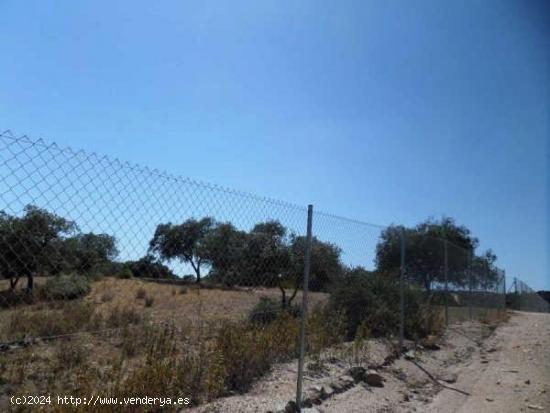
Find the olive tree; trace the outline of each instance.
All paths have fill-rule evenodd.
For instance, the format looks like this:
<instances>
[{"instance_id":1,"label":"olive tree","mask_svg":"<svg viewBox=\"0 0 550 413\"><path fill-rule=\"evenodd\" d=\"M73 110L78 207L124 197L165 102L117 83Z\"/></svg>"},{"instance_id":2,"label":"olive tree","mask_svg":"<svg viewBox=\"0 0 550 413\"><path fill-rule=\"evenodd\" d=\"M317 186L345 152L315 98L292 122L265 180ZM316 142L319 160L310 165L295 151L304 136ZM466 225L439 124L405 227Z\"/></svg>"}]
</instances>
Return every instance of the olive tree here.
<instances>
[{"instance_id":1,"label":"olive tree","mask_svg":"<svg viewBox=\"0 0 550 413\"><path fill-rule=\"evenodd\" d=\"M34 284L34 276L38 274L49 275L59 270L59 262L63 260L61 245L77 228L75 223L48 211L28 204L24 209L24 213L21 217L11 215L0 211L0 272L3 277L10 280L10 287L13 291L21 277L27 277L27 291L32 292Z\"/></svg>"},{"instance_id":2,"label":"olive tree","mask_svg":"<svg viewBox=\"0 0 550 413\"><path fill-rule=\"evenodd\" d=\"M152 239L149 244L149 250L151 254L156 254L163 260L169 261L176 259L183 263L190 264L194 271L197 283L201 283L201 268L210 263L207 238L215 226L214 218L206 217L199 220L193 219L189 219L180 224L174 224L170 223L158 225Z\"/></svg>"}]
</instances>

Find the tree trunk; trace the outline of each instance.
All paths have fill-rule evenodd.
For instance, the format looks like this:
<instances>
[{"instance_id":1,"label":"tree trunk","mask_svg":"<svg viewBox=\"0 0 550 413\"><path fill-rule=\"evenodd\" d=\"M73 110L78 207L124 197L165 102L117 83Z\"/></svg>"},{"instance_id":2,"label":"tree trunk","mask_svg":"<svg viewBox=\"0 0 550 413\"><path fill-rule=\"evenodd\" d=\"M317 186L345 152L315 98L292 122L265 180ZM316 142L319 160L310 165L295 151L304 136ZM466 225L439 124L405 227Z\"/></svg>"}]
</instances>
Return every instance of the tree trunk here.
<instances>
[{"instance_id":1,"label":"tree trunk","mask_svg":"<svg viewBox=\"0 0 550 413\"><path fill-rule=\"evenodd\" d=\"M286 298L286 292L284 288L282 287L280 283L279 284L278 286L281 291L282 296L281 299L281 305L283 310L285 310L287 305Z\"/></svg>"},{"instance_id":2,"label":"tree trunk","mask_svg":"<svg viewBox=\"0 0 550 413\"><path fill-rule=\"evenodd\" d=\"M291 306L292 302L296 296L298 290L298 286L296 285L294 290L291 296L287 299L285 290L281 284L281 282L279 282L278 286L281 291L282 297L281 296L281 301L282 309L285 310Z\"/></svg>"},{"instance_id":3,"label":"tree trunk","mask_svg":"<svg viewBox=\"0 0 550 413\"><path fill-rule=\"evenodd\" d=\"M431 334L433 326L434 321L432 312L431 303L433 297L433 293L429 292L428 295L426 303L426 318L425 323L426 321L426 326L425 326L428 333L429 334Z\"/></svg>"},{"instance_id":4,"label":"tree trunk","mask_svg":"<svg viewBox=\"0 0 550 413\"><path fill-rule=\"evenodd\" d=\"M292 295L291 296L288 301L288 302L289 307L296 296L298 291L298 285L295 285L295 288Z\"/></svg>"},{"instance_id":5,"label":"tree trunk","mask_svg":"<svg viewBox=\"0 0 550 413\"><path fill-rule=\"evenodd\" d=\"M200 265L201 264L197 265L196 270L196 283L199 284L200 284L201 280Z\"/></svg>"},{"instance_id":6,"label":"tree trunk","mask_svg":"<svg viewBox=\"0 0 550 413\"><path fill-rule=\"evenodd\" d=\"M19 277L14 277L16 278L10 278L10 290L14 290L19 280Z\"/></svg>"},{"instance_id":7,"label":"tree trunk","mask_svg":"<svg viewBox=\"0 0 550 413\"><path fill-rule=\"evenodd\" d=\"M429 295L431 291L431 282L428 276L424 280L424 285L426 290L428 294Z\"/></svg>"},{"instance_id":8,"label":"tree trunk","mask_svg":"<svg viewBox=\"0 0 550 413\"><path fill-rule=\"evenodd\" d=\"M34 279L33 274L28 274L27 277L27 291L31 293L32 293L34 285Z\"/></svg>"}]
</instances>

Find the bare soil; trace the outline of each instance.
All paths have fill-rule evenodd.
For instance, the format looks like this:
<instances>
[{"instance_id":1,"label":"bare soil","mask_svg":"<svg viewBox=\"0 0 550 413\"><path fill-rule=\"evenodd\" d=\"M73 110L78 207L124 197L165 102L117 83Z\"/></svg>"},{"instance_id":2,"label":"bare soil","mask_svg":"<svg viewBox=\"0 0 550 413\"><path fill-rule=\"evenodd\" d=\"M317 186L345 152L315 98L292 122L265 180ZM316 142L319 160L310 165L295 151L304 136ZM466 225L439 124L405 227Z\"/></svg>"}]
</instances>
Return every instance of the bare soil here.
<instances>
[{"instance_id":1,"label":"bare soil","mask_svg":"<svg viewBox=\"0 0 550 413\"><path fill-rule=\"evenodd\" d=\"M516 412L539 411L550 412L550 313L530 313L514 312L509 322L499 327L495 332L470 359L460 363L459 377L456 386L468 391L470 395L466 396L444 389L436 396L426 412Z\"/></svg>"}]
</instances>

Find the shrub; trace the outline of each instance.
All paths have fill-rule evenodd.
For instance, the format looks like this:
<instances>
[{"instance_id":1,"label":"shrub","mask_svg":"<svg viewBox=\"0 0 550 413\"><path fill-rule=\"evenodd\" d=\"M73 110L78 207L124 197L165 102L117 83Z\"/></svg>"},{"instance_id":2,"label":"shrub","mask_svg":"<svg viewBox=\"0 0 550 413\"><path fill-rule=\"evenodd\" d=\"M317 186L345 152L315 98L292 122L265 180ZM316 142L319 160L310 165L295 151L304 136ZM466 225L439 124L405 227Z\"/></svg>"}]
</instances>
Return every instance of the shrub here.
<instances>
[{"instance_id":1,"label":"shrub","mask_svg":"<svg viewBox=\"0 0 550 413\"><path fill-rule=\"evenodd\" d=\"M286 313L282 312L279 316L268 325L264 326L231 322L224 323L220 329L214 343L214 351L223 362L223 369L225 373L225 388L230 391L246 391L254 380L268 371L273 363L289 360L297 355L298 343L299 320Z\"/></svg>"},{"instance_id":2,"label":"shrub","mask_svg":"<svg viewBox=\"0 0 550 413\"><path fill-rule=\"evenodd\" d=\"M49 279L44 285L41 290L44 297L48 300L67 300L79 298L85 296L90 292L91 288L89 279L83 276L71 275L61 275Z\"/></svg>"},{"instance_id":3,"label":"shrub","mask_svg":"<svg viewBox=\"0 0 550 413\"><path fill-rule=\"evenodd\" d=\"M121 351L124 357L131 358L141 354L146 350L147 346L151 340L154 340L155 334L157 334L160 327L156 327L148 324L143 324L138 326L134 325L127 325L120 330L119 336L122 340L120 346Z\"/></svg>"},{"instance_id":4,"label":"shrub","mask_svg":"<svg viewBox=\"0 0 550 413\"><path fill-rule=\"evenodd\" d=\"M405 315L404 324L405 336L415 340L424 337L429 334L436 334L440 332L442 328L442 321L441 314L433 310L426 300L426 294L420 287L414 286L409 286L405 288Z\"/></svg>"},{"instance_id":5,"label":"shrub","mask_svg":"<svg viewBox=\"0 0 550 413\"><path fill-rule=\"evenodd\" d=\"M346 336L348 340L354 339L360 325L364 324L364 328L368 329L374 336L385 336L397 334L399 329L399 304L400 300L398 280L389 276L374 274L363 274L357 272L342 279L334 288L329 300L329 310L335 312L343 312L346 318ZM419 338L424 336L428 333L425 307L422 303L422 294L414 288L405 288L405 335L410 338Z\"/></svg>"},{"instance_id":6,"label":"shrub","mask_svg":"<svg viewBox=\"0 0 550 413\"><path fill-rule=\"evenodd\" d=\"M154 297L148 296L145 299L145 307L152 307L152 306L154 302Z\"/></svg>"},{"instance_id":7,"label":"shrub","mask_svg":"<svg viewBox=\"0 0 550 413\"><path fill-rule=\"evenodd\" d=\"M122 307L118 306L113 308L112 312L109 315L106 320L106 326L109 328L118 328L125 327L132 324L138 324L142 322L142 318L141 314L137 312L134 308L130 307Z\"/></svg>"},{"instance_id":8,"label":"shrub","mask_svg":"<svg viewBox=\"0 0 550 413\"><path fill-rule=\"evenodd\" d=\"M260 301L253 308L248 316L249 321L254 324L262 324L264 325L269 324L276 320L284 313L294 317L300 317L300 307L297 305L288 306L283 310L281 303L268 297L260 297Z\"/></svg>"},{"instance_id":9,"label":"shrub","mask_svg":"<svg viewBox=\"0 0 550 413\"><path fill-rule=\"evenodd\" d=\"M20 310L13 313L8 321L7 330L10 337L14 338L55 336L85 331L91 331L100 328L100 318L96 316L92 304L80 301L64 303L60 309L42 309L35 311Z\"/></svg>"},{"instance_id":10,"label":"shrub","mask_svg":"<svg viewBox=\"0 0 550 413\"><path fill-rule=\"evenodd\" d=\"M356 334L354 341L349 346L345 348L343 355L348 364L350 368L356 366L361 366L368 367L369 357L369 344L368 340L370 337L370 332L364 321L358 328Z\"/></svg>"},{"instance_id":11,"label":"shrub","mask_svg":"<svg viewBox=\"0 0 550 413\"><path fill-rule=\"evenodd\" d=\"M181 277L181 280L186 283L195 283L196 281L196 277L192 275L188 274L189 275L183 275L185 276Z\"/></svg>"},{"instance_id":12,"label":"shrub","mask_svg":"<svg viewBox=\"0 0 550 413\"><path fill-rule=\"evenodd\" d=\"M114 293L111 291L104 291L101 296L101 300L103 303L110 302L114 299Z\"/></svg>"},{"instance_id":13,"label":"shrub","mask_svg":"<svg viewBox=\"0 0 550 413\"><path fill-rule=\"evenodd\" d=\"M260 324L269 324L277 318L281 311L281 305L275 301L267 297L260 297L259 302L254 306L249 315L249 321L253 323Z\"/></svg>"},{"instance_id":14,"label":"shrub","mask_svg":"<svg viewBox=\"0 0 550 413\"><path fill-rule=\"evenodd\" d=\"M148 338L143 345L145 356L145 362L139 364L127 374L120 370L113 392L122 396L130 397L136 394L152 397L163 397L167 394L183 395L190 398L191 402L195 404L221 395L221 390L211 395L206 394L208 389L206 381L215 381L223 383L223 372L211 367L212 354L205 346L201 346L195 351L191 351L187 348L181 349L175 329L172 325L167 324L149 332ZM161 411L174 411L171 406L167 406ZM137 408L136 411L146 411ZM211 377L217 373L217 377Z\"/></svg>"},{"instance_id":15,"label":"shrub","mask_svg":"<svg viewBox=\"0 0 550 413\"><path fill-rule=\"evenodd\" d=\"M25 290L17 289L13 290L9 289L9 290L0 291L0 307L6 307L4 308L15 306L21 304L33 304L36 300L35 294L30 294Z\"/></svg>"},{"instance_id":16,"label":"shrub","mask_svg":"<svg viewBox=\"0 0 550 413\"><path fill-rule=\"evenodd\" d=\"M124 266L117 276L120 279L131 279L133 276L132 271L126 266Z\"/></svg>"},{"instance_id":17,"label":"shrub","mask_svg":"<svg viewBox=\"0 0 550 413\"><path fill-rule=\"evenodd\" d=\"M65 371L81 365L86 362L88 353L86 352L84 347L77 341L65 340L62 344L56 347L55 352L55 357L57 369L61 371Z\"/></svg>"},{"instance_id":18,"label":"shrub","mask_svg":"<svg viewBox=\"0 0 550 413\"><path fill-rule=\"evenodd\" d=\"M181 287L179 291L179 293L183 295L183 294L187 294L188 290L188 288L186 287Z\"/></svg>"},{"instance_id":19,"label":"shrub","mask_svg":"<svg viewBox=\"0 0 550 413\"><path fill-rule=\"evenodd\" d=\"M145 289L142 287L141 287L137 290L136 295L136 299L143 299L145 298L147 294Z\"/></svg>"},{"instance_id":20,"label":"shrub","mask_svg":"<svg viewBox=\"0 0 550 413\"><path fill-rule=\"evenodd\" d=\"M130 261L126 263L134 277L141 278L169 279L177 279L177 277L168 267L157 261L153 257L149 256L146 256L137 261Z\"/></svg>"},{"instance_id":21,"label":"shrub","mask_svg":"<svg viewBox=\"0 0 550 413\"><path fill-rule=\"evenodd\" d=\"M308 354L318 354L323 350L331 346L342 343L344 339L346 330L346 320L343 312L337 312L329 311L329 309L318 305L308 313L308 321L307 325L308 337Z\"/></svg>"},{"instance_id":22,"label":"shrub","mask_svg":"<svg viewBox=\"0 0 550 413\"><path fill-rule=\"evenodd\" d=\"M254 306L249 315L248 318L251 323L265 325L269 324L277 319L283 312L295 317L300 317L300 308L295 305L290 306L283 310L279 302L267 297L260 297L259 302Z\"/></svg>"}]
</instances>

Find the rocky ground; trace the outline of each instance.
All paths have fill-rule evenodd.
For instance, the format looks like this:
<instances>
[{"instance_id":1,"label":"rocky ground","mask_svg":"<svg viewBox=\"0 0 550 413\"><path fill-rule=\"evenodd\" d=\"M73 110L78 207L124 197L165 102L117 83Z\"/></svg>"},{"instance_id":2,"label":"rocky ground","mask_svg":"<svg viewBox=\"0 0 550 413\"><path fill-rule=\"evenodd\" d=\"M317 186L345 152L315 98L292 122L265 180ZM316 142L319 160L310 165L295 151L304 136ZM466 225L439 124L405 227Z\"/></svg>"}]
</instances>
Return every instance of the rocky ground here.
<instances>
[{"instance_id":1,"label":"rocky ground","mask_svg":"<svg viewBox=\"0 0 550 413\"><path fill-rule=\"evenodd\" d=\"M419 344L407 343L410 350L400 359L394 360L392 343L382 340L371 340L358 346L346 346L328 351L320 357L308 360L304 387L310 407L301 411L308 413L401 412L495 412L550 411L550 314L525 313L513 312L509 321L497 326L488 323L470 322L453 324L442 337L431 339ZM295 393L296 363L276 365L271 373L256 383L248 393L225 398L192 410L197 413L232 412L279 412L292 411L292 401Z\"/></svg>"}]
</instances>

